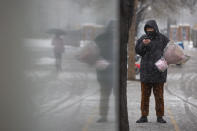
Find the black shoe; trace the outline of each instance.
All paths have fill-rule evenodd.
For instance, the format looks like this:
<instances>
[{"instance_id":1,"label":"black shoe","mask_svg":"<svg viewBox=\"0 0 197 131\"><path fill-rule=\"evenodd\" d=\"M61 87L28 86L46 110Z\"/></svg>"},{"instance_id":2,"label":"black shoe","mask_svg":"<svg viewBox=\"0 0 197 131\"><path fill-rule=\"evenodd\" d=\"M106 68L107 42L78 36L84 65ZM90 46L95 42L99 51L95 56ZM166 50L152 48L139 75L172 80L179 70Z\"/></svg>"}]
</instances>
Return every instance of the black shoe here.
<instances>
[{"instance_id":1,"label":"black shoe","mask_svg":"<svg viewBox=\"0 0 197 131\"><path fill-rule=\"evenodd\" d=\"M164 117L157 117L157 122L160 123L168 123L162 118Z\"/></svg>"},{"instance_id":2,"label":"black shoe","mask_svg":"<svg viewBox=\"0 0 197 131\"><path fill-rule=\"evenodd\" d=\"M98 118L97 123L107 122L107 118L103 118L103 117L99 119Z\"/></svg>"},{"instance_id":3,"label":"black shoe","mask_svg":"<svg viewBox=\"0 0 197 131\"><path fill-rule=\"evenodd\" d=\"M136 121L136 123L147 123L148 121L148 120L146 116L142 116L139 120Z\"/></svg>"}]
</instances>

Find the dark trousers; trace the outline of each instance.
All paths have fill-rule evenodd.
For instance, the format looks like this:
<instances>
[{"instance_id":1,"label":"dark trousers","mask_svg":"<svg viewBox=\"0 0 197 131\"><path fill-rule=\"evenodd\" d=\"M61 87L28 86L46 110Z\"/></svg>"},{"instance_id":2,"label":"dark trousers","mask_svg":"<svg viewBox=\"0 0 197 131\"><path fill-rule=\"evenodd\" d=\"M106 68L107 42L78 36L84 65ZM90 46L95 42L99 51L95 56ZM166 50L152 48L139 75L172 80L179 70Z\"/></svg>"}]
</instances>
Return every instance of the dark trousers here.
<instances>
[{"instance_id":1,"label":"dark trousers","mask_svg":"<svg viewBox=\"0 0 197 131\"><path fill-rule=\"evenodd\" d=\"M58 52L54 52L55 57L56 61L55 62L57 72L58 71L62 71L62 53Z\"/></svg>"},{"instance_id":2,"label":"dark trousers","mask_svg":"<svg viewBox=\"0 0 197 131\"><path fill-rule=\"evenodd\" d=\"M108 87L101 87L100 90L100 104L99 108L100 116L104 118L107 118L108 113L109 109L109 100L112 90L112 88Z\"/></svg>"},{"instance_id":3,"label":"dark trousers","mask_svg":"<svg viewBox=\"0 0 197 131\"><path fill-rule=\"evenodd\" d=\"M113 86L111 72L107 70L103 70L105 71L97 71L97 78L100 85L100 100L99 109L99 113L102 118L107 118L109 110L110 97L113 92L115 95L115 89L111 86ZM116 95L115 96L116 98Z\"/></svg>"},{"instance_id":4,"label":"dark trousers","mask_svg":"<svg viewBox=\"0 0 197 131\"><path fill-rule=\"evenodd\" d=\"M164 83L145 83L141 82L141 112L142 116L148 116L149 114L149 102L151 94L152 89L153 89L153 93L155 98L155 105L156 115L159 116L164 116L164 102L163 91Z\"/></svg>"}]
</instances>

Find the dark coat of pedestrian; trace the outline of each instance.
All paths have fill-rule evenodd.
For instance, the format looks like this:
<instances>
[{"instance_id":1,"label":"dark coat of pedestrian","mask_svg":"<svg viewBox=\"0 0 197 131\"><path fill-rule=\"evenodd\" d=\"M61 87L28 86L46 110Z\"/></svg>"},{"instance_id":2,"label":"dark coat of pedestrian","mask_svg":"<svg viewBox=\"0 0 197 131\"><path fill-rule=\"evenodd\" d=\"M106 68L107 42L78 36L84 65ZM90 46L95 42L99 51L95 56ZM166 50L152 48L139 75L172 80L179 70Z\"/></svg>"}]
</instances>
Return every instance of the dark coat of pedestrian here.
<instances>
[{"instance_id":1,"label":"dark coat of pedestrian","mask_svg":"<svg viewBox=\"0 0 197 131\"><path fill-rule=\"evenodd\" d=\"M113 52L112 46L113 48L113 32L110 30L106 30L106 32L105 32L97 37L96 37L95 41L98 47L100 53L100 57L103 59L104 59L110 63L111 63L106 69L100 70L96 70L97 72L97 78L99 82L105 85L108 85L107 88L112 88L111 83L112 85L112 72L113 74L112 67L113 58L113 54L112 50Z\"/></svg>"},{"instance_id":2,"label":"dark coat of pedestrian","mask_svg":"<svg viewBox=\"0 0 197 131\"><path fill-rule=\"evenodd\" d=\"M160 33L156 22L153 20L151 20L147 22L144 27L145 33L146 31L146 27L150 27L154 28L155 32L156 33L152 36L148 34L147 33L137 40L136 48L135 49L137 54L138 54L142 57L141 61L140 74L140 78L141 82L157 83L162 82L166 82L167 74L167 70L164 72L160 72L155 65L156 62L163 56L164 50L164 49L169 41L169 40L167 37ZM143 43L143 39L147 37L149 37L151 40L150 44L146 45Z\"/></svg>"}]
</instances>

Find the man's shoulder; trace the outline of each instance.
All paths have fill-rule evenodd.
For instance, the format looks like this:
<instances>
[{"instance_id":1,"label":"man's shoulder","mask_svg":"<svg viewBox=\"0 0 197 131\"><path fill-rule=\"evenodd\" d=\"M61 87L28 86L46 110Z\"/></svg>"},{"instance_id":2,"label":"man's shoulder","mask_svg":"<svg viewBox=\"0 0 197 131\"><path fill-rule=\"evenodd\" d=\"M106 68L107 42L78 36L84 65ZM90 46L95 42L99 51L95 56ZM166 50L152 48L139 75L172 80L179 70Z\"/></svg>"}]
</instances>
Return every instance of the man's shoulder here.
<instances>
[{"instance_id":1,"label":"man's shoulder","mask_svg":"<svg viewBox=\"0 0 197 131\"><path fill-rule=\"evenodd\" d=\"M169 38L165 35L161 33L159 33L160 37L162 37L163 39L167 39Z\"/></svg>"},{"instance_id":2,"label":"man's shoulder","mask_svg":"<svg viewBox=\"0 0 197 131\"><path fill-rule=\"evenodd\" d=\"M160 32L160 37L162 41L163 41L165 45L170 41L168 37L165 35L161 33Z\"/></svg>"}]
</instances>

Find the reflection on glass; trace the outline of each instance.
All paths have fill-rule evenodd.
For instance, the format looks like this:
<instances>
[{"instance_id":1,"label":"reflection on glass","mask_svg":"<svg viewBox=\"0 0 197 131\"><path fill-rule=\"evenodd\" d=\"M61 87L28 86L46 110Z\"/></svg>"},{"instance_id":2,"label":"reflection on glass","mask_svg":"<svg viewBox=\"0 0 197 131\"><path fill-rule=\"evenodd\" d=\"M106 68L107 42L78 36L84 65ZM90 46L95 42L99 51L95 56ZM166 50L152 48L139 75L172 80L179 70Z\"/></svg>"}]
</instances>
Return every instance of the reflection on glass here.
<instances>
[{"instance_id":1,"label":"reflection on glass","mask_svg":"<svg viewBox=\"0 0 197 131\"><path fill-rule=\"evenodd\" d=\"M117 37L116 0L111 0L107 1L101 0L83 0L79 1L65 0L66 1L58 0L54 1L50 0L35 0L27 4L27 10L25 18L27 21L28 28L23 41L23 46L27 62L24 71L24 76L29 84L27 91L31 92L28 96L30 102L31 102L30 125L31 129L38 131L92 131L96 130L101 131L115 131L118 125L116 109L116 90L117 82L116 77L117 55Z\"/></svg>"}]
</instances>

